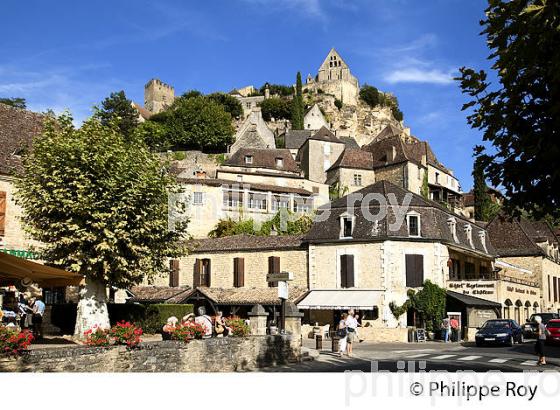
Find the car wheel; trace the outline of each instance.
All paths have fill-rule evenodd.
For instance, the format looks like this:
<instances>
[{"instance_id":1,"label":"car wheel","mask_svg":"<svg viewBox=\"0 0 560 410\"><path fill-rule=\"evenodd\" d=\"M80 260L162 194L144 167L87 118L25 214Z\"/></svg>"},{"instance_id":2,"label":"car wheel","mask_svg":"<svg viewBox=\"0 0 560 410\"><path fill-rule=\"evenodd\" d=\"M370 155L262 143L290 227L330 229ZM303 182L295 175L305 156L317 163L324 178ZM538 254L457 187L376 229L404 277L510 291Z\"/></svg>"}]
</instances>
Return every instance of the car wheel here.
<instances>
[{"instance_id":1,"label":"car wheel","mask_svg":"<svg viewBox=\"0 0 560 410\"><path fill-rule=\"evenodd\" d=\"M513 347L514 341L513 335L511 336L510 337L507 345L511 347L512 345Z\"/></svg>"}]
</instances>

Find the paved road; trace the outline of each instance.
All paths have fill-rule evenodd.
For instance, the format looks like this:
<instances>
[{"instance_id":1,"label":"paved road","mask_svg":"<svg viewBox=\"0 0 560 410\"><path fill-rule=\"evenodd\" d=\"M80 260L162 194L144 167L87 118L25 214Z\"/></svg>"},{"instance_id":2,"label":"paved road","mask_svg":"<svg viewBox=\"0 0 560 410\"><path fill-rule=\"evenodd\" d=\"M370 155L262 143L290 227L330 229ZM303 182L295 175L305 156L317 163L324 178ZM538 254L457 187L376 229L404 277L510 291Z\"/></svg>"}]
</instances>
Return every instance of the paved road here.
<instances>
[{"instance_id":1,"label":"paved road","mask_svg":"<svg viewBox=\"0 0 560 410\"><path fill-rule=\"evenodd\" d=\"M548 370L560 371L560 346L547 346L548 366L537 366L534 351L534 342L530 341L523 344L510 347L493 346L483 347L477 347L472 343L457 344L453 343L448 344L432 342L418 344L400 343L372 343L364 342L355 346L354 357L339 357L326 350L317 354L312 340L304 340L304 346L310 349L315 360L271 368L266 371L321 372L342 372L348 370L360 370L366 372L379 370L398 371L441 370L452 371L467 370L481 372L498 370L504 372L535 371Z\"/></svg>"}]
</instances>

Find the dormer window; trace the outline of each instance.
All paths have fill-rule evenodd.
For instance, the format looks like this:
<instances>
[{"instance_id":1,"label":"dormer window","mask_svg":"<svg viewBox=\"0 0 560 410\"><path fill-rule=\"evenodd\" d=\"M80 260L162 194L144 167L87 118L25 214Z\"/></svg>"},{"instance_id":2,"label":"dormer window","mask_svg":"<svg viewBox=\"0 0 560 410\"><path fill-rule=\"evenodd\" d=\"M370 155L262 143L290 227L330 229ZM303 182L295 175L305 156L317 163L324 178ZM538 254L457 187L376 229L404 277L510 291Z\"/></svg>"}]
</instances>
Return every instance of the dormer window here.
<instances>
[{"instance_id":1,"label":"dormer window","mask_svg":"<svg viewBox=\"0 0 560 410\"><path fill-rule=\"evenodd\" d=\"M275 159L276 165L278 167L283 167L284 163L284 162L283 158L279 157Z\"/></svg>"},{"instance_id":2,"label":"dormer window","mask_svg":"<svg viewBox=\"0 0 560 410\"><path fill-rule=\"evenodd\" d=\"M458 242L458 240L456 230L456 220L454 217L450 217L447 221L448 226L454 242Z\"/></svg>"},{"instance_id":3,"label":"dormer window","mask_svg":"<svg viewBox=\"0 0 560 410\"><path fill-rule=\"evenodd\" d=\"M420 237L420 216L419 214L414 212L415 213L411 213L407 214L407 218L408 234L411 237Z\"/></svg>"},{"instance_id":4,"label":"dormer window","mask_svg":"<svg viewBox=\"0 0 560 410\"><path fill-rule=\"evenodd\" d=\"M479 238L484 250L487 251L486 238L486 232L481 230L478 234Z\"/></svg>"},{"instance_id":5,"label":"dormer window","mask_svg":"<svg viewBox=\"0 0 560 410\"><path fill-rule=\"evenodd\" d=\"M245 164L253 164L253 156L251 155L246 155L245 158Z\"/></svg>"},{"instance_id":6,"label":"dormer window","mask_svg":"<svg viewBox=\"0 0 560 410\"><path fill-rule=\"evenodd\" d=\"M472 227L470 224L466 224L464 225L464 229L467 239L467 241L470 247L473 248L474 248L474 246L472 238Z\"/></svg>"},{"instance_id":7,"label":"dormer window","mask_svg":"<svg viewBox=\"0 0 560 410\"><path fill-rule=\"evenodd\" d=\"M341 230L340 237L343 238L352 238L353 229L354 225L354 216L353 216L346 213L340 217L340 226Z\"/></svg>"}]
</instances>

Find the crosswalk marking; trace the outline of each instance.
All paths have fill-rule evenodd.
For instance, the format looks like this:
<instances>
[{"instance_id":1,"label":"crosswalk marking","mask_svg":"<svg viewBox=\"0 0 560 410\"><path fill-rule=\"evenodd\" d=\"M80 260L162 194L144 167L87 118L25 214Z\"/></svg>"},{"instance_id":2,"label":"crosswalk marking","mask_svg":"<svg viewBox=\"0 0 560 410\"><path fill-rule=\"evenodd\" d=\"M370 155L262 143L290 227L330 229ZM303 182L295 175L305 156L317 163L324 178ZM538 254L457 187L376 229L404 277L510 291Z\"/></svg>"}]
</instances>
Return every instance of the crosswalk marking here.
<instances>
[{"instance_id":1,"label":"crosswalk marking","mask_svg":"<svg viewBox=\"0 0 560 410\"><path fill-rule=\"evenodd\" d=\"M532 366L536 366L537 364L535 360L528 360L523 362L522 361L521 365Z\"/></svg>"},{"instance_id":2,"label":"crosswalk marking","mask_svg":"<svg viewBox=\"0 0 560 410\"><path fill-rule=\"evenodd\" d=\"M418 358L423 357L431 355L427 353L422 353L424 354L418 354L406 357L409 358Z\"/></svg>"},{"instance_id":3,"label":"crosswalk marking","mask_svg":"<svg viewBox=\"0 0 560 410\"><path fill-rule=\"evenodd\" d=\"M490 363L504 363L508 361L509 360L511 360L508 358L497 358L489 360Z\"/></svg>"},{"instance_id":4,"label":"crosswalk marking","mask_svg":"<svg viewBox=\"0 0 560 410\"><path fill-rule=\"evenodd\" d=\"M454 354L448 354L446 355L442 355L433 357L432 359L437 360L441 360L457 356Z\"/></svg>"},{"instance_id":5,"label":"crosswalk marking","mask_svg":"<svg viewBox=\"0 0 560 410\"><path fill-rule=\"evenodd\" d=\"M460 358L457 360L466 361L470 361L478 359L482 357L483 356L465 356Z\"/></svg>"}]
</instances>

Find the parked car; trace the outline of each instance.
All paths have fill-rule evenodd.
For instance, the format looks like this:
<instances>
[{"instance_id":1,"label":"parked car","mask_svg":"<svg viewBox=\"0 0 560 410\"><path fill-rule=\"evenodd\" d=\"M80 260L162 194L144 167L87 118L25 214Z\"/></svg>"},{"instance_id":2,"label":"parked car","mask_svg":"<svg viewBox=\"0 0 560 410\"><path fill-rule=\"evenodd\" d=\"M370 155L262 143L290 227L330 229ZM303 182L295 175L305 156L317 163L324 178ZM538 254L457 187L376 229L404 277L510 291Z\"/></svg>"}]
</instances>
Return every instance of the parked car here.
<instances>
[{"instance_id":1,"label":"parked car","mask_svg":"<svg viewBox=\"0 0 560 410\"><path fill-rule=\"evenodd\" d=\"M519 343L523 343L524 339L523 330L519 324L514 320L508 319L495 319L486 321L482 327L478 328L478 331L475 336L476 345L480 346L488 344L501 344L511 346L516 342Z\"/></svg>"},{"instance_id":2,"label":"parked car","mask_svg":"<svg viewBox=\"0 0 560 410\"><path fill-rule=\"evenodd\" d=\"M549 344L560 344L560 319L552 319L548 321L547 325L547 329L549 333L547 336L546 343Z\"/></svg>"},{"instance_id":3,"label":"parked car","mask_svg":"<svg viewBox=\"0 0 560 410\"><path fill-rule=\"evenodd\" d=\"M549 312L545 313L539 313L531 315L529 319L526 323L523 328L524 338L536 338L538 326L534 318L539 315L542 319L542 322L546 325L550 320L554 319L558 319L560 318L557 313L552 313Z\"/></svg>"}]
</instances>

